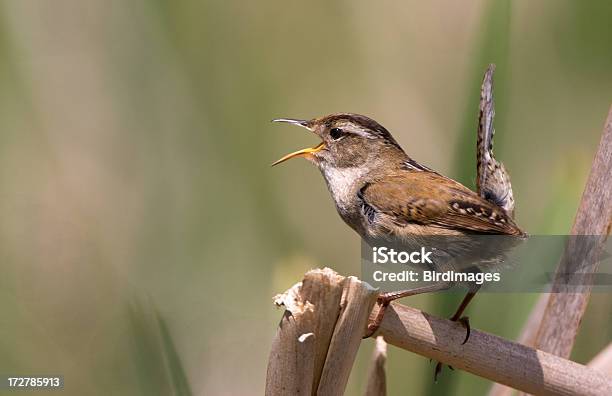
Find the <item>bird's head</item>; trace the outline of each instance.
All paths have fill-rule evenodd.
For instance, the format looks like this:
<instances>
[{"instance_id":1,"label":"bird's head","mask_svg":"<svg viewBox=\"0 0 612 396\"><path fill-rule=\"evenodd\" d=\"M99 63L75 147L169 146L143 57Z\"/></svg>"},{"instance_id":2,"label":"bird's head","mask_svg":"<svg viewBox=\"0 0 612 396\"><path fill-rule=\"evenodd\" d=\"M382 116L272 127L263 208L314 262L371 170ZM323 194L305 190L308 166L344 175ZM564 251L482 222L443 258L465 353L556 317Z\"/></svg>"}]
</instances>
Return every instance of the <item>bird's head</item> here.
<instances>
[{"instance_id":1,"label":"bird's head","mask_svg":"<svg viewBox=\"0 0 612 396\"><path fill-rule=\"evenodd\" d=\"M398 154L403 155L403 151L395 140L385 128L375 121L363 115L344 113L337 113L309 120L305 120L281 118L272 121L277 122L285 122L305 128L317 135L322 141L316 146L293 152L276 161L273 166L295 157L303 157L313 162L320 167L348 168L365 166L377 158L386 154Z\"/></svg>"}]
</instances>

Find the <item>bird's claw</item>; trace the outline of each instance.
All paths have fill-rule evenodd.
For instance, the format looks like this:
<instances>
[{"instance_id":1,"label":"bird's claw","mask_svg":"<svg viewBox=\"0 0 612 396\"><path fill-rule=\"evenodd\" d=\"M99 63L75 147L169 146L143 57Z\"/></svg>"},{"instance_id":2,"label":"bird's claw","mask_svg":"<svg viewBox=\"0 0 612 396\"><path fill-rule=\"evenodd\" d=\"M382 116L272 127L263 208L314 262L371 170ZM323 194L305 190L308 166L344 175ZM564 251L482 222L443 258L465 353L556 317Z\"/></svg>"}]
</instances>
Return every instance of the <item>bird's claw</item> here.
<instances>
[{"instance_id":1,"label":"bird's claw","mask_svg":"<svg viewBox=\"0 0 612 396\"><path fill-rule=\"evenodd\" d=\"M441 362L437 362L437 363L434 370L434 383L437 383L438 375L441 373L442 369L443 366Z\"/></svg>"},{"instance_id":2,"label":"bird's claw","mask_svg":"<svg viewBox=\"0 0 612 396\"><path fill-rule=\"evenodd\" d=\"M437 362L437 363L434 370L434 383L438 383L437 382L438 377L441 372L444 365L440 362ZM454 371L454 367L450 365L448 365L448 368L452 371ZM431 358L430 361L431 363Z\"/></svg>"},{"instance_id":3,"label":"bird's claw","mask_svg":"<svg viewBox=\"0 0 612 396\"><path fill-rule=\"evenodd\" d=\"M460 344L462 345L466 344L470 336L471 330L469 319L469 318L465 316L458 319L457 322L463 325L466 329L466 335L464 341Z\"/></svg>"},{"instance_id":4,"label":"bird's claw","mask_svg":"<svg viewBox=\"0 0 612 396\"><path fill-rule=\"evenodd\" d=\"M367 329L365 335L364 333L363 339L365 339L369 338L375 333L379 326L375 323L373 322L369 323L368 324Z\"/></svg>"}]
</instances>

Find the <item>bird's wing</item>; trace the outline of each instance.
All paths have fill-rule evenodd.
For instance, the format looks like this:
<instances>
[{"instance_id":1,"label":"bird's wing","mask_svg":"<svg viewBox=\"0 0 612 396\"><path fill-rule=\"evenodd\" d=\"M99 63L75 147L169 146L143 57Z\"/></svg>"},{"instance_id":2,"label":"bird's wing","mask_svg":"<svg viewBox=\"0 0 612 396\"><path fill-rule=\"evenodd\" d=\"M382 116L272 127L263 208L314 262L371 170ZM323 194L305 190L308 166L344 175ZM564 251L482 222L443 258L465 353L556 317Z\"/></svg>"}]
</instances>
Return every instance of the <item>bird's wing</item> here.
<instances>
[{"instance_id":1,"label":"bird's wing","mask_svg":"<svg viewBox=\"0 0 612 396\"><path fill-rule=\"evenodd\" d=\"M362 200L365 207L388 216L398 225L407 224L419 224L469 232L492 234L523 235L522 231L505 211L479 196L459 183L433 172L403 172L365 185L360 191L359 196Z\"/></svg>"},{"instance_id":2,"label":"bird's wing","mask_svg":"<svg viewBox=\"0 0 612 396\"><path fill-rule=\"evenodd\" d=\"M505 210L509 215L513 217L514 211L514 199L509 175L502 163L496 160L493 153L493 138L495 131L493 123L495 114L493 95L493 74L496 67L491 64L486 71L481 88L481 93L477 145L477 190L480 197L495 204Z\"/></svg>"}]
</instances>

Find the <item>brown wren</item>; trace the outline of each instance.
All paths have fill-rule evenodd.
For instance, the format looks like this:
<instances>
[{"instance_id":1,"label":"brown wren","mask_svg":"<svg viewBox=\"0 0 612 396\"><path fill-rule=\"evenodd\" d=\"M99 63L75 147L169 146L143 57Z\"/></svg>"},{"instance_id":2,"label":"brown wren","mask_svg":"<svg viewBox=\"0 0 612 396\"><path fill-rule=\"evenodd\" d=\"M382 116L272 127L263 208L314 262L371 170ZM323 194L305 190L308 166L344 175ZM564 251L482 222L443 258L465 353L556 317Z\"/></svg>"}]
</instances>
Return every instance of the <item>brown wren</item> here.
<instances>
[{"instance_id":1,"label":"brown wren","mask_svg":"<svg viewBox=\"0 0 612 396\"><path fill-rule=\"evenodd\" d=\"M389 132L380 124L366 116L348 113L339 113L309 120L287 119L283 118L272 121L289 123L305 128L318 136L323 141L314 147L293 152L276 161L273 166L295 157L304 157L318 167L324 177L340 217L366 241L390 235L400 240L407 240L423 236L458 236L480 234L525 235L512 218L514 205L511 188L505 170L492 156L492 128L479 127L479 190L481 194L474 192L461 184L417 162L408 156ZM385 309L392 300L412 295L446 289L448 283L382 294L378 298L379 310L377 316L368 326L367 338L374 333L382 320ZM477 291L471 290L466 296L451 320L463 322L467 329L466 342L469 336L469 323L461 315ZM497 180L496 188L487 188L487 180ZM438 363L436 375L442 367Z\"/></svg>"}]
</instances>

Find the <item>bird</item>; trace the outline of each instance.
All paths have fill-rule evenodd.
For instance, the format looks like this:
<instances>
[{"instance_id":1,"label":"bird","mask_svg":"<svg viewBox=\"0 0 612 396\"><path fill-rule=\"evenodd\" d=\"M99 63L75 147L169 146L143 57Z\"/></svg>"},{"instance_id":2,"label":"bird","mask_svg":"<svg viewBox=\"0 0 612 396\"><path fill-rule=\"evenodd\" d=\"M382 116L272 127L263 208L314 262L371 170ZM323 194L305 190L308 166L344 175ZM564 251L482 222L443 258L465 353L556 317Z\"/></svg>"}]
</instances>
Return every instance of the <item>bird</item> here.
<instances>
[{"instance_id":1,"label":"bird","mask_svg":"<svg viewBox=\"0 0 612 396\"><path fill-rule=\"evenodd\" d=\"M495 67L490 65L482 85L477 147L477 191L473 191L460 183L416 161L407 154L388 130L372 118L355 113L337 113L311 119L276 118L272 121L287 123L304 128L318 136L321 142L315 146L289 153L271 165L277 165L293 158L302 157L314 164L321 171L338 213L344 222L366 241L389 239L406 242L434 236L455 238L476 235L501 235L523 238L527 235L514 221L514 200L509 176L502 164L495 159L492 148L494 108L492 94L492 75ZM373 335L381 322L386 308L393 300L417 294L442 290L453 285L444 283L425 286L414 289L381 293L377 300L379 310L374 320L369 323L366 337ZM468 329L464 343L469 339L469 321L462 315L479 288L470 289L451 319L461 323ZM439 362L434 373L436 378L442 367Z\"/></svg>"}]
</instances>

